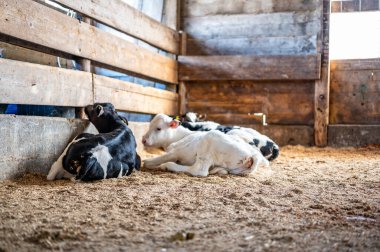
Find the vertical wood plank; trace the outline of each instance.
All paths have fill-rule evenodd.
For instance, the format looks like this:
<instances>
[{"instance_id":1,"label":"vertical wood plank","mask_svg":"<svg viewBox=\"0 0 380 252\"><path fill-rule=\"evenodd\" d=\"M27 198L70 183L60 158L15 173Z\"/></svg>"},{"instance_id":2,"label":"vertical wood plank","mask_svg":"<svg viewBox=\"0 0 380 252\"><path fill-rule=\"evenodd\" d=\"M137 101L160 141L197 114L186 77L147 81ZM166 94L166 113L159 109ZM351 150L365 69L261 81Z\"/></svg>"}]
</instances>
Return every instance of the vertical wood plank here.
<instances>
[{"instance_id":1,"label":"vertical wood plank","mask_svg":"<svg viewBox=\"0 0 380 252\"><path fill-rule=\"evenodd\" d=\"M184 81L180 81L182 82L179 82L178 92L179 96L179 102L178 109L179 115L181 115L185 114L187 109L186 92L186 85ZM181 55L186 55L187 43L187 35L185 32L181 32L180 35L180 51Z\"/></svg>"},{"instance_id":2,"label":"vertical wood plank","mask_svg":"<svg viewBox=\"0 0 380 252\"><path fill-rule=\"evenodd\" d=\"M321 78L315 82L315 95L314 99L315 105L314 120L314 138L316 146L322 147L327 145L328 137L329 111L329 92L330 84L329 86L330 68L329 58L328 56L329 42L330 8L331 8L329 0L323 0L323 12L321 20L322 24L321 39L321 49L322 57Z\"/></svg>"},{"instance_id":3,"label":"vertical wood plank","mask_svg":"<svg viewBox=\"0 0 380 252\"><path fill-rule=\"evenodd\" d=\"M81 70L85 72L92 72L91 69L91 61L88 59L81 59ZM76 117L80 118L81 119L86 119L87 117L85 113L85 109L84 107L80 107L75 109ZM84 16L83 18L83 22L89 24L91 24L91 19L88 17ZM93 96L94 98L94 94L93 92ZM94 85L94 83L91 84Z\"/></svg>"}]
</instances>

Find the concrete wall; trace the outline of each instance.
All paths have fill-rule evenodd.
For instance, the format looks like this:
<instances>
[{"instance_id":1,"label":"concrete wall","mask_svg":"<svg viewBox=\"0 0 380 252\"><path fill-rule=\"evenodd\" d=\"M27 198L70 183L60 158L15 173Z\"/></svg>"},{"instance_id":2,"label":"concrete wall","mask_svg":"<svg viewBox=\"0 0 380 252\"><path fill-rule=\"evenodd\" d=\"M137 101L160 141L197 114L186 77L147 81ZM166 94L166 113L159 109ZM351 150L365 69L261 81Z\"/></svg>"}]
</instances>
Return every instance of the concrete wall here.
<instances>
[{"instance_id":1,"label":"concrete wall","mask_svg":"<svg viewBox=\"0 0 380 252\"><path fill-rule=\"evenodd\" d=\"M92 133L97 133L95 127L86 120L45 117L0 115L0 180L5 179L14 178L21 175L26 172L40 173L47 174L51 165L60 155L68 143L77 135L85 131ZM140 153L144 150L140 143L142 135L148 127L148 123L130 123L130 127L134 133L138 144L138 152Z\"/></svg>"}]
</instances>

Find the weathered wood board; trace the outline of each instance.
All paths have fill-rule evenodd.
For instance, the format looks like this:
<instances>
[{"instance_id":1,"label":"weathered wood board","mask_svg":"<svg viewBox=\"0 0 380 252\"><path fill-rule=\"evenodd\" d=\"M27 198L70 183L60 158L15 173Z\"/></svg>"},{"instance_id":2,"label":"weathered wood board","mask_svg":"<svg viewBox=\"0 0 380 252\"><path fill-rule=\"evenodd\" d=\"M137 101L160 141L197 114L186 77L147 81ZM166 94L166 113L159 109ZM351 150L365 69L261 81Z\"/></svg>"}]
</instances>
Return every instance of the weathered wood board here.
<instances>
[{"instance_id":1,"label":"weathered wood board","mask_svg":"<svg viewBox=\"0 0 380 252\"><path fill-rule=\"evenodd\" d=\"M206 0L208 1L200 0L187 0L184 5L183 12L183 17L195 17L204 16L221 15L244 14L251 14L270 13L283 12L312 11L318 8L320 4L321 0L314 0L310 1L300 0L235 0Z\"/></svg>"},{"instance_id":2,"label":"weathered wood board","mask_svg":"<svg viewBox=\"0 0 380 252\"><path fill-rule=\"evenodd\" d=\"M166 26L120 0L107 1L101 0L83 0L79 1L73 0L55 0L59 3L88 16L94 19L117 29L128 34L174 54L178 54L178 33L173 29Z\"/></svg>"},{"instance_id":3,"label":"weathered wood board","mask_svg":"<svg viewBox=\"0 0 380 252\"><path fill-rule=\"evenodd\" d=\"M6 34L14 37L50 48L85 58L132 72L155 79L171 83L177 83L177 64L175 60L170 58L140 47L90 25L79 21L33 1L23 0L5 0L0 2L0 15L3 21L0 24L0 33Z\"/></svg>"},{"instance_id":4,"label":"weathered wood board","mask_svg":"<svg viewBox=\"0 0 380 252\"><path fill-rule=\"evenodd\" d=\"M44 65L57 66L59 60L61 67L66 68L72 69L73 65L72 61L67 59L43 53L25 48L7 43L3 42L0 42L0 46L1 54L3 58L10 59L32 63L40 64Z\"/></svg>"},{"instance_id":5,"label":"weathered wood board","mask_svg":"<svg viewBox=\"0 0 380 252\"><path fill-rule=\"evenodd\" d=\"M188 39L188 51L193 55L291 55L312 54L317 52L317 35L309 35L311 36L283 37L261 37L239 38L232 38L200 39Z\"/></svg>"},{"instance_id":6,"label":"weathered wood board","mask_svg":"<svg viewBox=\"0 0 380 252\"><path fill-rule=\"evenodd\" d=\"M5 59L0 59L0 103L21 104L49 105L81 107L93 103L92 82L92 74L84 72L23 62L16 61Z\"/></svg>"},{"instance_id":7,"label":"weathered wood board","mask_svg":"<svg viewBox=\"0 0 380 252\"><path fill-rule=\"evenodd\" d=\"M350 60L332 61L331 74L330 108L330 124L380 124L380 59L374 59L372 60Z\"/></svg>"},{"instance_id":8,"label":"weathered wood board","mask_svg":"<svg viewBox=\"0 0 380 252\"><path fill-rule=\"evenodd\" d=\"M180 80L187 81L212 80L314 80L320 78L320 54L315 55L283 56L181 56L178 58L179 64L179 76Z\"/></svg>"},{"instance_id":9,"label":"weathered wood board","mask_svg":"<svg viewBox=\"0 0 380 252\"><path fill-rule=\"evenodd\" d=\"M240 125L246 127L250 127L269 137L274 141L280 146L291 145L295 145L312 146L314 145L313 132L314 131L312 126L296 125L270 125L266 126L258 125ZM280 150L280 156L281 154L281 148Z\"/></svg>"},{"instance_id":10,"label":"weathered wood board","mask_svg":"<svg viewBox=\"0 0 380 252\"><path fill-rule=\"evenodd\" d=\"M236 54L247 55L277 55L294 54L299 55L320 53L317 43L321 28L322 10L322 0L309 1L297 0L276 1L274 0L263 1L259 0L238 0L234 1L222 0L210 0L206 1L198 0L184 1L182 9L183 15L181 26L183 30L189 34L188 51L188 55L232 55Z\"/></svg>"},{"instance_id":11,"label":"weathered wood board","mask_svg":"<svg viewBox=\"0 0 380 252\"><path fill-rule=\"evenodd\" d=\"M223 124L254 124L261 123L261 118L252 115L255 113L264 112L267 116L267 123L274 124L312 125L314 117L314 108L313 104L314 90L314 81L304 82L291 81L287 82L265 82L243 81L225 81L223 82L199 82L186 84L187 93L186 98L187 99L186 110L208 115L207 119L214 120Z\"/></svg>"},{"instance_id":12,"label":"weathered wood board","mask_svg":"<svg viewBox=\"0 0 380 252\"><path fill-rule=\"evenodd\" d=\"M380 125L379 124L375 125L328 125L328 145L335 147L344 147L359 146L374 145L372 144L379 145L380 143Z\"/></svg>"},{"instance_id":13,"label":"weathered wood board","mask_svg":"<svg viewBox=\"0 0 380 252\"><path fill-rule=\"evenodd\" d=\"M328 132L329 116L330 82L329 78L330 72L329 49L330 11L330 0L323 0L323 11L321 21L321 26L322 28L319 32L317 45L321 54L321 78L315 82L314 107L314 132L315 144L320 147L326 146L328 144L327 137Z\"/></svg>"},{"instance_id":14,"label":"weathered wood board","mask_svg":"<svg viewBox=\"0 0 380 252\"><path fill-rule=\"evenodd\" d=\"M320 10L309 12L295 12L275 13L252 15L248 14L228 15L222 15L201 17L185 18L183 21L183 29L188 33L190 37L198 39L222 38L253 37L263 36L270 37L280 37L316 35L319 31L321 27L320 22Z\"/></svg>"},{"instance_id":15,"label":"weathered wood board","mask_svg":"<svg viewBox=\"0 0 380 252\"><path fill-rule=\"evenodd\" d=\"M96 75L94 75L94 98L95 102L111 102L117 109L127 111L152 114L163 113L171 115L175 115L177 113L178 99L178 94L172 92L149 87L145 87L140 85L114 79L107 77Z\"/></svg>"}]
</instances>

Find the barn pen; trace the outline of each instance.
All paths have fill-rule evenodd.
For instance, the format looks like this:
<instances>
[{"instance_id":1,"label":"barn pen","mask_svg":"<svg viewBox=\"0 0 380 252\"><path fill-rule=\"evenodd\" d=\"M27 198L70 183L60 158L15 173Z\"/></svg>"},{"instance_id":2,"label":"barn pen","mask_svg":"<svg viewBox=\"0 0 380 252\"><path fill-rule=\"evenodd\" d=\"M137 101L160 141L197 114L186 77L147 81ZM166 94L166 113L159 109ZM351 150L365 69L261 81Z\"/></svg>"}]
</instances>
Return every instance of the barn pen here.
<instances>
[{"instance_id":1,"label":"barn pen","mask_svg":"<svg viewBox=\"0 0 380 252\"><path fill-rule=\"evenodd\" d=\"M325 251L380 251L380 0L141 0L0 0L0 251ZM126 118L137 141L137 151L142 160L162 154L162 150L150 150L143 147L141 141L154 115L160 113L176 116L190 111L205 115L207 119L225 125L236 125L253 128L274 140L280 147L280 156L249 176L215 175L200 177L154 169L144 169L133 172L131 176L88 182L75 182L68 180L47 181L46 176L50 167L62 153L68 143L81 132L97 132L84 115L84 107L97 102L110 102Z\"/></svg>"}]
</instances>

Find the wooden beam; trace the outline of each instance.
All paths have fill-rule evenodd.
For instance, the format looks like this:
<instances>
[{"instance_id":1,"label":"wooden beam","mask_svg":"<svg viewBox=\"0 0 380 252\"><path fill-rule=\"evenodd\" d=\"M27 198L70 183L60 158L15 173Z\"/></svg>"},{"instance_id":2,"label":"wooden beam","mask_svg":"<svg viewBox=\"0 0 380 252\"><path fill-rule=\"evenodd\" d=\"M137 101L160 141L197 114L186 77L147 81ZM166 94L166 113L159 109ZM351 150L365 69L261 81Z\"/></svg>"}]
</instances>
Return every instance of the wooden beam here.
<instances>
[{"instance_id":1,"label":"wooden beam","mask_svg":"<svg viewBox=\"0 0 380 252\"><path fill-rule=\"evenodd\" d=\"M46 105L83 107L93 102L92 87L92 79L91 74L79 71L22 62L4 59L0 59L0 103Z\"/></svg>"},{"instance_id":2,"label":"wooden beam","mask_svg":"<svg viewBox=\"0 0 380 252\"><path fill-rule=\"evenodd\" d=\"M181 115L185 114L187 111L187 103L186 92L187 94L186 88L186 84L184 81L180 81L179 84L178 89L179 99L178 110L178 114ZM180 40L181 42L180 47L180 51L181 55L186 55L187 51L187 35L185 32L181 32L181 36Z\"/></svg>"},{"instance_id":3,"label":"wooden beam","mask_svg":"<svg viewBox=\"0 0 380 252\"><path fill-rule=\"evenodd\" d=\"M320 78L320 54L314 55L288 56L198 56L179 56L179 80L184 81L213 80L314 80Z\"/></svg>"},{"instance_id":4,"label":"wooden beam","mask_svg":"<svg viewBox=\"0 0 380 252\"><path fill-rule=\"evenodd\" d=\"M329 113L330 87L330 71L329 52L328 54L329 46L329 32L330 8L331 8L329 0L323 0L323 9L320 20L322 29L321 28L320 34L319 49L322 54L321 69L321 78L315 82L314 113L314 132L315 144L320 147L326 146L328 142L327 139L328 135Z\"/></svg>"},{"instance_id":5,"label":"wooden beam","mask_svg":"<svg viewBox=\"0 0 380 252\"><path fill-rule=\"evenodd\" d=\"M142 40L150 44L167 51L178 55L178 47L179 35L175 30L166 26L120 0L105 1L103 0L83 0L79 1L75 0L54 0L69 8L84 14L96 20L134 37Z\"/></svg>"},{"instance_id":6,"label":"wooden beam","mask_svg":"<svg viewBox=\"0 0 380 252\"><path fill-rule=\"evenodd\" d=\"M0 15L2 18L0 25L0 32L19 39L42 45L46 47L61 51L122 69L165 82L172 83L177 83L177 64L175 60L143 48L126 41L123 39L67 16L45 6L30 0L5 0L0 2Z\"/></svg>"},{"instance_id":7,"label":"wooden beam","mask_svg":"<svg viewBox=\"0 0 380 252\"><path fill-rule=\"evenodd\" d=\"M163 113L171 115L177 114L178 99L178 95L173 92L158 89L150 87L145 87L140 85L127 82L98 75L94 75L94 98L95 102L109 102L113 103L116 109L121 110L135 112L152 114Z\"/></svg>"},{"instance_id":8,"label":"wooden beam","mask_svg":"<svg viewBox=\"0 0 380 252\"><path fill-rule=\"evenodd\" d=\"M91 73L92 72L91 61L87 59L81 59L81 65L82 71ZM87 117L85 113L85 108L83 107L78 107L80 108L76 108L76 117L82 119L86 119ZM84 22L91 25L91 21L92 22L90 18L85 16L84 18L83 16L83 22Z\"/></svg>"}]
</instances>

